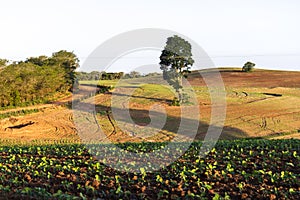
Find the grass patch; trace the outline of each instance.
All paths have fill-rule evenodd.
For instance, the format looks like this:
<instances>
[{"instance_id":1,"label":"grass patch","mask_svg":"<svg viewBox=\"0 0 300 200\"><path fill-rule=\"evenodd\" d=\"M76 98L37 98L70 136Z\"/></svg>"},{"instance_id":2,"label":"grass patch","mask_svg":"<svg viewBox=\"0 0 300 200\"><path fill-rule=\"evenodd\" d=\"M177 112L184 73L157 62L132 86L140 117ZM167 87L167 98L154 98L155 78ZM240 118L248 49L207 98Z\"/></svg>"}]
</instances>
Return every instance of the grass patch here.
<instances>
[{"instance_id":1,"label":"grass patch","mask_svg":"<svg viewBox=\"0 0 300 200\"><path fill-rule=\"evenodd\" d=\"M85 84L94 85L109 86L115 86L118 82L120 80L93 80L91 81L79 81L80 84Z\"/></svg>"},{"instance_id":2,"label":"grass patch","mask_svg":"<svg viewBox=\"0 0 300 200\"><path fill-rule=\"evenodd\" d=\"M14 117L17 116L23 116L29 114L36 113L40 111L39 109L21 109L23 110L14 111L1 114L0 115L0 119L2 119L14 116Z\"/></svg>"}]
</instances>

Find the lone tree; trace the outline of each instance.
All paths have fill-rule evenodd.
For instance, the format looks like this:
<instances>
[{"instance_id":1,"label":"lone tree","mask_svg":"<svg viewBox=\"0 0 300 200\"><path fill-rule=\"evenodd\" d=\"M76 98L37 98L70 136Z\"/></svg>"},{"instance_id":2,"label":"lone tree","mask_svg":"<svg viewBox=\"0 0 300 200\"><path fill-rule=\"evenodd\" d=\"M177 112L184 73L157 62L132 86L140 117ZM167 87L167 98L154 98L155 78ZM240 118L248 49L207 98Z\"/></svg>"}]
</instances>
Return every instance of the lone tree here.
<instances>
[{"instance_id":1,"label":"lone tree","mask_svg":"<svg viewBox=\"0 0 300 200\"><path fill-rule=\"evenodd\" d=\"M245 63L242 69L242 71L247 72L249 72L253 71L255 64L251 62L246 62L248 63Z\"/></svg>"},{"instance_id":2,"label":"lone tree","mask_svg":"<svg viewBox=\"0 0 300 200\"><path fill-rule=\"evenodd\" d=\"M181 104L184 99L182 88L182 78L187 76L191 71L190 70L194 62L192 58L191 48L191 44L187 41L176 35L168 38L167 39L166 45L160 57L160 68L163 72L163 77L176 91L178 95L179 99L173 100L179 102L172 102L176 104Z\"/></svg>"}]
</instances>

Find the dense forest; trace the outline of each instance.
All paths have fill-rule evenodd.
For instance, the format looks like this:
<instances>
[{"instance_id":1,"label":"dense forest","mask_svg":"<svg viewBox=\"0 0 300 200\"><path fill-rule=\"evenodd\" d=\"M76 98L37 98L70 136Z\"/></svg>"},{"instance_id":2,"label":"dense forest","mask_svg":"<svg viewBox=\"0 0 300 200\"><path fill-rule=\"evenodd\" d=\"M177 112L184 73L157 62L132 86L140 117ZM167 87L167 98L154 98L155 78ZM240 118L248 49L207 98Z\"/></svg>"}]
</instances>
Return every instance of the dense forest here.
<instances>
[{"instance_id":1,"label":"dense forest","mask_svg":"<svg viewBox=\"0 0 300 200\"><path fill-rule=\"evenodd\" d=\"M28 58L24 61L9 61L6 59L0 59L0 109L4 109L10 107L33 105L39 103L44 103L54 98L58 93L63 94L72 91L74 84L81 80L112 80L124 78L136 78L144 76L151 76L159 74L157 73L150 73L146 75L142 75L138 72L132 71L126 74L122 72L117 72L113 73L93 71L94 72L76 72L76 70L79 66L79 60L73 52L62 50L52 54L52 56L48 57L43 55L38 57L32 57Z\"/></svg>"},{"instance_id":2,"label":"dense forest","mask_svg":"<svg viewBox=\"0 0 300 200\"><path fill-rule=\"evenodd\" d=\"M43 56L29 58L24 61L14 61L10 63L5 59L0 59L0 107L7 107L24 106L44 102L50 99L59 92L60 93L64 93L71 91L76 80L75 71L79 66L79 60L73 52L63 50L58 52L53 53L51 57Z\"/></svg>"}]
</instances>

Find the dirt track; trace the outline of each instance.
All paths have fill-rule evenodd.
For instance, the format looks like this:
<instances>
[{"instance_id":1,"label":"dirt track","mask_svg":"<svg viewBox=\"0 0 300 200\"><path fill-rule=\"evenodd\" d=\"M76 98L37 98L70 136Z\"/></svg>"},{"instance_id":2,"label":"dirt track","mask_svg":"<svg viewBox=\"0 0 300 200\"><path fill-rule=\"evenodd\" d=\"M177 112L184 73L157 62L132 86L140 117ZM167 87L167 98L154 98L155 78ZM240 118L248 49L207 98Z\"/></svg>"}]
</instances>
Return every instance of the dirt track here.
<instances>
[{"instance_id":1,"label":"dirt track","mask_svg":"<svg viewBox=\"0 0 300 200\"><path fill-rule=\"evenodd\" d=\"M70 95L61 99L50 104L37 105L24 108L18 108L1 111L0 114L3 113L27 109L27 110L34 109L39 109L40 112L23 116L12 117L0 120L0 138L5 140L6 139L14 139L23 141L42 140L59 140L63 139L72 140L78 140L79 138L77 134L77 131L73 122L73 115L72 110L65 107L67 103L72 101L72 98L77 99L89 94L97 89L93 88L95 87L81 86L80 93L73 95L75 96Z\"/></svg>"}]
</instances>

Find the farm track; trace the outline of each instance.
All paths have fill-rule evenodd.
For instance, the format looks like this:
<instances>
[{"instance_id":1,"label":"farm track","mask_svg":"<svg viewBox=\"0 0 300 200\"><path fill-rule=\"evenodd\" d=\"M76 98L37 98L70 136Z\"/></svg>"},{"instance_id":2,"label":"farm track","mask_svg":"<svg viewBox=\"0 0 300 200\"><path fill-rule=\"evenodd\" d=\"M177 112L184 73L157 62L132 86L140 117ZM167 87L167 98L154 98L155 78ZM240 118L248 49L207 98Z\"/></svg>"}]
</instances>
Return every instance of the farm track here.
<instances>
[{"instance_id":1,"label":"farm track","mask_svg":"<svg viewBox=\"0 0 300 200\"><path fill-rule=\"evenodd\" d=\"M248 101L247 104L250 104L260 102L274 98L276 97L267 97L265 98L259 99Z\"/></svg>"},{"instance_id":2,"label":"farm track","mask_svg":"<svg viewBox=\"0 0 300 200\"><path fill-rule=\"evenodd\" d=\"M172 135L170 138L170 134L163 130L162 130L157 133L157 136L152 136L149 138L155 137L153 141L153 139L148 139L142 136L140 137L135 134L134 131L130 133L131 135L130 134L131 138L133 135L134 137L142 142L157 141L170 141L172 137ZM122 101L121 106L122 104L122 109L128 109L126 105L125 106L126 102L129 102L129 98L131 98L132 97L128 94L127 93L128 97L127 96L126 100ZM135 129L140 129L140 127L135 125L134 124ZM145 135L148 134L149 130L145 130L148 132L144 133ZM126 95L126 90L125 93ZM139 116L134 116L137 117ZM130 91L129 92L130 94ZM150 131L151 133L151 130Z\"/></svg>"},{"instance_id":3,"label":"farm track","mask_svg":"<svg viewBox=\"0 0 300 200\"><path fill-rule=\"evenodd\" d=\"M2 138L15 139L25 141L30 141L38 139L49 140L60 140L63 138L73 140L78 140L77 130L74 124L72 111L64 106L72 100L72 94L71 96L63 97L61 100L53 102L52 104L47 104L31 106L25 108L21 107L19 108L0 111L1 114L6 113L19 111L24 110L38 109L39 112L23 116L19 116L7 118L0 121L0 133ZM76 94L75 99L86 95L95 90L95 87L90 87L84 86L82 94ZM35 123L33 125L24 127L19 129L11 129L7 127L21 125L27 123L31 121Z\"/></svg>"},{"instance_id":4,"label":"farm track","mask_svg":"<svg viewBox=\"0 0 300 200\"><path fill-rule=\"evenodd\" d=\"M275 133L276 131L270 128L268 128L266 118L264 117L261 118L261 117L248 120L243 118L244 117L241 117L237 118L237 120L241 120L244 123L249 123L253 125L255 126L253 127L260 127L260 129L264 130L268 130L272 132L270 133ZM261 119L261 123L253 122L254 121L258 119ZM258 135L261 131L262 130L258 130L255 134L256 135ZM235 125L233 124L229 125L231 126Z\"/></svg>"},{"instance_id":5,"label":"farm track","mask_svg":"<svg viewBox=\"0 0 300 200\"><path fill-rule=\"evenodd\" d=\"M113 130L108 136L107 134L108 139L111 135L116 134L116 128L111 117L110 118L110 114L109 111L106 111L106 115L110 123L113 128Z\"/></svg>"}]
</instances>

